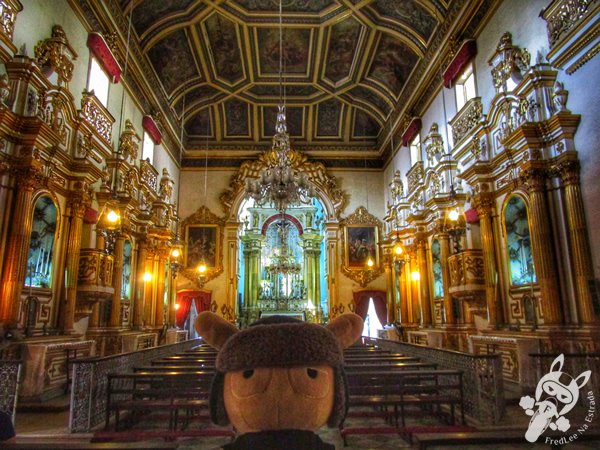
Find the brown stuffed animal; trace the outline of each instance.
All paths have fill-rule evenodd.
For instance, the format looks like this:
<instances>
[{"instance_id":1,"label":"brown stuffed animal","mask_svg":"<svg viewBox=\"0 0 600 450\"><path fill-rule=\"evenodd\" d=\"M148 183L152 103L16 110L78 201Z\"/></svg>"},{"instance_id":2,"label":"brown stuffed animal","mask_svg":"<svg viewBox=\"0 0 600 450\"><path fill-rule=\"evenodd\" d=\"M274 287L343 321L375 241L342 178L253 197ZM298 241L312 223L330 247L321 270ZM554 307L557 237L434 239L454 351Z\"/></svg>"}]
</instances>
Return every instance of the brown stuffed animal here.
<instances>
[{"instance_id":1,"label":"brown stuffed animal","mask_svg":"<svg viewBox=\"0 0 600 450\"><path fill-rule=\"evenodd\" d=\"M238 434L234 442L223 447L227 450L250 449L283 449L287 450L334 449L332 445L325 443L313 432L327 423L331 428L339 425L347 412L345 375L343 369L343 349L356 342L362 333L363 321L359 316L351 313L339 316L326 327L282 316L272 316L259 320L241 331L214 313L204 312L198 316L195 326L198 332L209 344L220 350L216 362L217 371L211 388L210 399L212 421L220 426L232 423Z\"/></svg>"}]
</instances>

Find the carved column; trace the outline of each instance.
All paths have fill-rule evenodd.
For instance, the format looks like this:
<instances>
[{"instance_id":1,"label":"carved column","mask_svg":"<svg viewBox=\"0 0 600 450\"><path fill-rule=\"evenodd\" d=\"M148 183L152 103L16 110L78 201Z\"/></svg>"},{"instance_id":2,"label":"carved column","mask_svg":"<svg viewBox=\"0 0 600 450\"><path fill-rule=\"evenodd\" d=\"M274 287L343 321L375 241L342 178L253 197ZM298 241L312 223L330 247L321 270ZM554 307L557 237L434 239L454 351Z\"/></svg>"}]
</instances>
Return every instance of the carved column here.
<instances>
[{"instance_id":1,"label":"carved column","mask_svg":"<svg viewBox=\"0 0 600 450\"><path fill-rule=\"evenodd\" d=\"M417 259L420 276L420 291L421 303L422 325L428 327L432 325L432 309L431 298L429 290L429 271L427 265L427 240L422 236L417 239Z\"/></svg>"},{"instance_id":2,"label":"carved column","mask_svg":"<svg viewBox=\"0 0 600 450\"><path fill-rule=\"evenodd\" d=\"M67 254L65 267L66 279L66 302L63 314L63 332L68 333L73 332L75 315L78 276L79 268L79 260L81 245L81 238L83 222L83 218L86 207L81 190L84 186L76 186L80 190L74 193L70 200L70 205L71 214L67 248Z\"/></svg>"},{"instance_id":3,"label":"carved column","mask_svg":"<svg viewBox=\"0 0 600 450\"><path fill-rule=\"evenodd\" d=\"M562 320L560 301L560 294L555 259L555 254L550 219L548 212L549 208L546 196L546 170L537 168L528 168L523 170L521 175L529 193L530 205L530 232L536 275L540 288L542 309L546 326L560 324Z\"/></svg>"},{"instance_id":4,"label":"carved column","mask_svg":"<svg viewBox=\"0 0 600 450\"><path fill-rule=\"evenodd\" d=\"M577 308L580 322L586 324L593 323L598 319L593 310L592 300L589 288L589 281L593 279L593 271L582 196L580 184L580 165L578 161L567 161L558 165L558 169L563 183L571 248L571 258L575 282Z\"/></svg>"},{"instance_id":5,"label":"carved column","mask_svg":"<svg viewBox=\"0 0 600 450\"><path fill-rule=\"evenodd\" d=\"M164 315L164 307L165 289L166 285L165 280L165 275L166 259L167 261L165 251L160 250L158 257L158 270L156 275L157 279L156 300L155 317L154 324L158 327L162 327L165 322Z\"/></svg>"},{"instance_id":6,"label":"carved column","mask_svg":"<svg viewBox=\"0 0 600 450\"><path fill-rule=\"evenodd\" d=\"M493 195L481 193L473 199L476 208L480 219L480 230L483 260L484 260L484 274L486 289L486 302L488 314L489 328L496 328L501 320L501 309L496 297L497 269L495 254L495 249L493 227L493 223L494 199Z\"/></svg>"},{"instance_id":7,"label":"carved column","mask_svg":"<svg viewBox=\"0 0 600 450\"><path fill-rule=\"evenodd\" d=\"M238 264L238 255L239 251L238 244L238 234L239 222L228 223L225 228L227 255L227 270L226 274L228 282L226 292L226 297L232 316L230 320L235 321L238 302L237 298L238 292L238 275L239 271Z\"/></svg>"},{"instance_id":8,"label":"carved column","mask_svg":"<svg viewBox=\"0 0 600 450\"><path fill-rule=\"evenodd\" d=\"M244 299L246 307L249 308L250 314L249 320L253 321L258 318L256 310L258 305L258 301L260 284L260 260L262 235L258 234L242 235L242 240L244 244L244 249L243 253L245 262Z\"/></svg>"},{"instance_id":9,"label":"carved column","mask_svg":"<svg viewBox=\"0 0 600 450\"><path fill-rule=\"evenodd\" d=\"M339 258L338 254L339 250L339 240L338 236L339 230L339 223L329 222L325 226L327 239L326 243L327 279L327 288L329 305L328 306L328 315L330 320L336 316L335 312L339 307L339 290L337 284L337 279L339 263Z\"/></svg>"},{"instance_id":10,"label":"carved column","mask_svg":"<svg viewBox=\"0 0 600 450\"><path fill-rule=\"evenodd\" d=\"M0 322L7 323L12 327L17 326L21 292L25 279L27 262L32 226L33 191L37 186L37 171L27 168L15 172L17 192L11 219L11 229L5 256L5 262L2 279L2 285L0 289Z\"/></svg>"},{"instance_id":11,"label":"carved column","mask_svg":"<svg viewBox=\"0 0 600 450\"><path fill-rule=\"evenodd\" d=\"M136 284L133 314L133 326L138 330L142 328L143 322L144 296L145 292L144 272L145 273L147 253L147 242L143 240L138 240L138 255L136 267Z\"/></svg>"},{"instance_id":12,"label":"carved column","mask_svg":"<svg viewBox=\"0 0 600 450\"><path fill-rule=\"evenodd\" d=\"M406 261L406 257L404 254L402 257L402 262L398 262L398 272L399 290L399 294L401 321L402 325L407 325L411 322L409 314L409 292L407 284L407 274L409 270L408 262Z\"/></svg>"},{"instance_id":13,"label":"carved column","mask_svg":"<svg viewBox=\"0 0 600 450\"><path fill-rule=\"evenodd\" d=\"M452 297L449 291L450 283L450 276L448 260L450 256L450 236L446 233L442 233L437 236L440 244L440 255L442 270L442 276L444 288L444 305L446 320L446 325L451 325L455 324L455 320L453 308L453 302Z\"/></svg>"},{"instance_id":14,"label":"carved column","mask_svg":"<svg viewBox=\"0 0 600 450\"><path fill-rule=\"evenodd\" d=\"M112 298L109 325L111 327L121 327L121 301L122 279L123 265L125 236L120 233L116 237L114 251L113 282L114 292Z\"/></svg>"},{"instance_id":15,"label":"carved column","mask_svg":"<svg viewBox=\"0 0 600 450\"><path fill-rule=\"evenodd\" d=\"M384 259L384 264L386 284L386 293L387 315L387 322L391 324L396 323L396 311L394 299L394 291L393 268L393 259L389 255Z\"/></svg>"}]
</instances>

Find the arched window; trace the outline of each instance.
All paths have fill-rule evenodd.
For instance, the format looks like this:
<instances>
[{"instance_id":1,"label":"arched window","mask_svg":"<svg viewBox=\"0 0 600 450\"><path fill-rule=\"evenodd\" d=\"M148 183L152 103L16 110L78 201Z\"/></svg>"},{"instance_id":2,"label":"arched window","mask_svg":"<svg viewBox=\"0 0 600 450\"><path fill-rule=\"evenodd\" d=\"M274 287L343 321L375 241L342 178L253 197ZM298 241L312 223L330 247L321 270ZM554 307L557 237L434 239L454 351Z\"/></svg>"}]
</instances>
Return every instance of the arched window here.
<instances>
[{"instance_id":1,"label":"arched window","mask_svg":"<svg viewBox=\"0 0 600 450\"><path fill-rule=\"evenodd\" d=\"M43 195L36 201L33 214L33 219L25 282L26 286L42 288L50 288L51 286L53 252L57 222L57 209L52 198L47 195Z\"/></svg>"},{"instance_id":2,"label":"arched window","mask_svg":"<svg viewBox=\"0 0 600 450\"><path fill-rule=\"evenodd\" d=\"M505 206L503 214L509 263L510 279L512 286L518 286L527 285L536 282L536 276L533 261L529 228L527 206L521 197L517 195L513 195L509 199Z\"/></svg>"},{"instance_id":3,"label":"arched window","mask_svg":"<svg viewBox=\"0 0 600 450\"><path fill-rule=\"evenodd\" d=\"M128 299L130 298L131 281L132 259L132 246L131 241L125 239L124 245L123 258L122 281L121 298Z\"/></svg>"},{"instance_id":4,"label":"arched window","mask_svg":"<svg viewBox=\"0 0 600 450\"><path fill-rule=\"evenodd\" d=\"M442 273L441 254L440 243L436 238L432 243L431 249L432 255L433 284L434 298L440 298L444 296L444 290Z\"/></svg>"}]
</instances>

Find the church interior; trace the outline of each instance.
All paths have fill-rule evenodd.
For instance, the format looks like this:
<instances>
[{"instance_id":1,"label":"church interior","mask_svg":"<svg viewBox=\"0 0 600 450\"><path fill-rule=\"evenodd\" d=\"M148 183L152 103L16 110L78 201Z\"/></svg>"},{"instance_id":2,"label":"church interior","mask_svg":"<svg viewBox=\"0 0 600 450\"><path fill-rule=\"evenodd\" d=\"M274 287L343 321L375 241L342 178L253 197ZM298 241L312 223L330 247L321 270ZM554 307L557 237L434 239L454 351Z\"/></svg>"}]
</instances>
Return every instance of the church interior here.
<instances>
[{"instance_id":1,"label":"church interior","mask_svg":"<svg viewBox=\"0 0 600 450\"><path fill-rule=\"evenodd\" d=\"M40 408L58 398L65 398L65 436L92 432L110 423L110 377L199 345L194 323L200 312L211 311L242 330L260 318L278 315L324 325L346 312L364 318L363 343L462 373L461 409L470 426L501 424L521 395L531 393L556 356L563 353L569 374L592 371L585 393L600 391L600 237L594 224L600 223L600 82L599 2L594 0L168 0L0 0L0 406L15 422L18 444L21 407Z\"/></svg>"}]
</instances>

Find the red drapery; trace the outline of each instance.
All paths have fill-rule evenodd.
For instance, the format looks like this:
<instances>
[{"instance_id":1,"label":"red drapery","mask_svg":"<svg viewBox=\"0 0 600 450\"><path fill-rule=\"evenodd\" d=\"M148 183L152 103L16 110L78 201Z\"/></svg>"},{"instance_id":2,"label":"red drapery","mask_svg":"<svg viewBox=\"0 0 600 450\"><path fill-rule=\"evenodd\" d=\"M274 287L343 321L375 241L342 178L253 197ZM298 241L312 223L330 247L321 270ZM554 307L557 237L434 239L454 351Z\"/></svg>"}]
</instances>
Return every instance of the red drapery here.
<instances>
[{"instance_id":1,"label":"red drapery","mask_svg":"<svg viewBox=\"0 0 600 450\"><path fill-rule=\"evenodd\" d=\"M368 310L370 297L372 298L377 316L382 325L387 324L387 316L386 295L385 291L372 290L353 292L355 308L355 313L359 315L364 320L366 317Z\"/></svg>"},{"instance_id":2,"label":"red drapery","mask_svg":"<svg viewBox=\"0 0 600 450\"><path fill-rule=\"evenodd\" d=\"M177 293L177 303L179 306L176 313L176 324L178 328L183 328L190 311L192 301L194 301L197 312L199 313L203 311L210 310L211 298L211 291L191 291L182 291Z\"/></svg>"}]
</instances>

